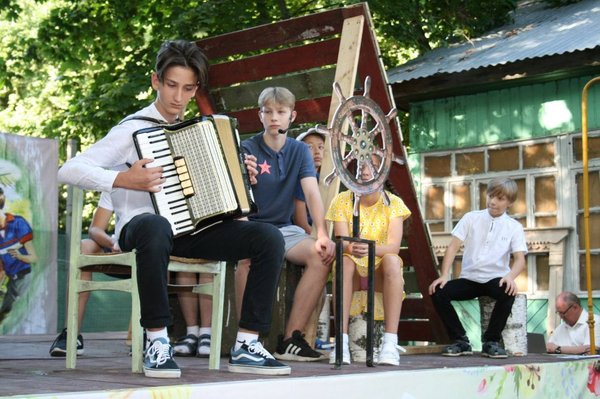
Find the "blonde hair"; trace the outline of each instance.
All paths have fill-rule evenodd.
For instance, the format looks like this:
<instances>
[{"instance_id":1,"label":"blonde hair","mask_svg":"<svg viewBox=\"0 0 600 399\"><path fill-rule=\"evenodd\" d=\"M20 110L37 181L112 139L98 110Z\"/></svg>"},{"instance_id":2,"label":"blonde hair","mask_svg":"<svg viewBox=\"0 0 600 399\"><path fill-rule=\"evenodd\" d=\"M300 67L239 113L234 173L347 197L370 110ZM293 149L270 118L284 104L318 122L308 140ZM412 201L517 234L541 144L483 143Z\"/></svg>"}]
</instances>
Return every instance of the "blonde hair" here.
<instances>
[{"instance_id":1,"label":"blonde hair","mask_svg":"<svg viewBox=\"0 0 600 399\"><path fill-rule=\"evenodd\" d=\"M513 179L509 178L495 178L488 183L487 191L487 195L491 198L505 196L511 204L516 200L518 188L516 183Z\"/></svg>"},{"instance_id":2,"label":"blonde hair","mask_svg":"<svg viewBox=\"0 0 600 399\"><path fill-rule=\"evenodd\" d=\"M272 102L281 105L286 106L293 110L295 105L295 95L291 91L286 88L282 87L268 87L263 90L259 96L258 101L258 105L260 109L268 102Z\"/></svg>"}]
</instances>

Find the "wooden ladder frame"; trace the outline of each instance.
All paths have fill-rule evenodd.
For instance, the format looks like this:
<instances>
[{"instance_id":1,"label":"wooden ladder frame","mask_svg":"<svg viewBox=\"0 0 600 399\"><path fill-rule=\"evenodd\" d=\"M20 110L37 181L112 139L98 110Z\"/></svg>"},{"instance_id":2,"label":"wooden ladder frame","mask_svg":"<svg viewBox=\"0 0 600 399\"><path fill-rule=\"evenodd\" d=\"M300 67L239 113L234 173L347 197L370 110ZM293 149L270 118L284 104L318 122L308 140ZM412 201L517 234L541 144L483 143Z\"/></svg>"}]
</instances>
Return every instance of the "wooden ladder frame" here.
<instances>
[{"instance_id":1,"label":"wooden ladder frame","mask_svg":"<svg viewBox=\"0 0 600 399\"><path fill-rule=\"evenodd\" d=\"M286 86L296 94L297 123L325 123L330 126L333 115L340 102L332 87L334 81L338 82L346 98L363 91L361 87L366 76L371 76L370 96L386 113L395 106L380 55L367 3L360 3L352 6L335 9L203 39L196 42L211 61L208 91L197 91L196 100L201 114L223 113L238 120L240 135L261 130L256 101L261 90L269 86ZM413 213L404 234L408 245L399 252L405 265L414 267L418 287L421 295L408 297L404 301L399 329L399 339L405 341L427 341L441 343L449 342L446 330L436 313L428 293L428 286L438 275L436 269L437 263L431 247L431 240L423 220L412 178L407 165L401 166L394 163L388 180ZM395 118L391 123L394 153L406 159L398 122ZM320 183L321 194L326 208L339 190L339 178L329 186ZM330 140L327 140L326 151L321 168L321 176L327 176L332 168Z\"/></svg>"}]
</instances>

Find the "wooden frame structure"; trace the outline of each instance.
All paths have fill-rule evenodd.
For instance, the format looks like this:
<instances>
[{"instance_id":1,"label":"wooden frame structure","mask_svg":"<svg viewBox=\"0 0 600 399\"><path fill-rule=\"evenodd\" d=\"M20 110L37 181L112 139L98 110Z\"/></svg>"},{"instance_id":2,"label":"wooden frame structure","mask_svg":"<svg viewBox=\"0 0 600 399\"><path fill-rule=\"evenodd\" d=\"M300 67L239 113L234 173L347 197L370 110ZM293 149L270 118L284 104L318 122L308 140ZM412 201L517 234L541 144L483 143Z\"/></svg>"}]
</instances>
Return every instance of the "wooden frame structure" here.
<instances>
[{"instance_id":1,"label":"wooden frame structure","mask_svg":"<svg viewBox=\"0 0 600 399\"><path fill-rule=\"evenodd\" d=\"M370 96L386 113L395 106L380 55L367 3L360 3L352 6L330 10L208 38L196 42L210 60L209 91L196 93L196 101L201 114L223 113L238 120L240 134L258 132L262 127L258 118L257 98L263 88L271 86L285 86L296 94L297 123L312 124L321 123L329 126L339 101L332 89L333 81L339 83L346 98L363 93L361 85L367 75L371 77ZM414 267L418 288L421 295L410 296L404 301L399 329L399 338L404 341L428 341L442 343L449 341L445 329L437 315L427 292L428 286L438 275L428 232L423 222L409 167L394 164L388 180L412 212L410 223L405 230L407 246L400 253L405 265ZM398 123L395 119L391 124L394 153L406 159ZM320 185L322 197L326 207L339 191L339 179L329 186ZM329 139L320 174L325 177L333 168Z\"/></svg>"}]
</instances>

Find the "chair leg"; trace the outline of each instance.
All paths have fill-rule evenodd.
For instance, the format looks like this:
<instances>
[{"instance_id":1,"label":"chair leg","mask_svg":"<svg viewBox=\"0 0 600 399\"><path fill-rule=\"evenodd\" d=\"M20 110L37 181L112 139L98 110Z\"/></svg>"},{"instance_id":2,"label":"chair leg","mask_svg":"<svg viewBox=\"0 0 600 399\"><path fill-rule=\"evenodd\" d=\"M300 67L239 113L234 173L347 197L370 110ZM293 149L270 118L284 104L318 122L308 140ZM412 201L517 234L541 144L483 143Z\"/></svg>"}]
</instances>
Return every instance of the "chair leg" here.
<instances>
[{"instance_id":1,"label":"chair leg","mask_svg":"<svg viewBox=\"0 0 600 399\"><path fill-rule=\"evenodd\" d=\"M132 270L131 286L132 302L131 320L132 340L132 344L131 348L132 354L132 373L143 373L143 329L140 323L141 314L140 303L135 270Z\"/></svg>"},{"instance_id":2,"label":"chair leg","mask_svg":"<svg viewBox=\"0 0 600 399\"><path fill-rule=\"evenodd\" d=\"M76 369L77 349L77 337L79 329L78 322L79 300L79 283L81 276L81 272L77 265L70 265L68 288L67 321L67 330L66 363L66 369Z\"/></svg>"},{"instance_id":3,"label":"chair leg","mask_svg":"<svg viewBox=\"0 0 600 399\"><path fill-rule=\"evenodd\" d=\"M125 342L127 346L131 346L132 344L132 321L131 319L129 325L127 335Z\"/></svg>"},{"instance_id":4,"label":"chair leg","mask_svg":"<svg viewBox=\"0 0 600 399\"><path fill-rule=\"evenodd\" d=\"M222 333L224 301L226 262L219 262L220 272L213 276L212 309L211 327L212 331L210 352L209 361L209 370L218 370L220 366Z\"/></svg>"}]
</instances>

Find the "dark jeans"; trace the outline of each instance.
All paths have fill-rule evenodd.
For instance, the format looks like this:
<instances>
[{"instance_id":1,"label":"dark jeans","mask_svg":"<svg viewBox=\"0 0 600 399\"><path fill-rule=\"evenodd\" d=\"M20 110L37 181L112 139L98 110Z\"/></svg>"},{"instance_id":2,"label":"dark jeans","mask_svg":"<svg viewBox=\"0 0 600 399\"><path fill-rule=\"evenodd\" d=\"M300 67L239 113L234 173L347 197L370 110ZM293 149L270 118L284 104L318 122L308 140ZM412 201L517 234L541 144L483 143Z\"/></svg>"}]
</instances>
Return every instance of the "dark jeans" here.
<instances>
[{"instance_id":1,"label":"dark jeans","mask_svg":"<svg viewBox=\"0 0 600 399\"><path fill-rule=\"evenodd\" d=\"M468 300L483 296L488 296L495 299L496 303L492 312L487 330L483 335L484 342L491 341L500 341L502 331L511 312L515 297L510 295L505 292L506 285L499 287L500 278L493 279L485 283L479 283L469 280L460 278L448 281L442 290L438 286L432 298L436 310L447 330L449 337L454 340L468 340L464 329L454 308L451 304L451 300Z\"/></svg>"},{"instance_id":2,"label":"dark jeans","mask_svg":"<svg viewBox=\"0 0 600 399\"><path fill-rule=\"evenodd\" d=\"M119 240L120 247L126 251L137 249L137 277L141 307L141 325L146 328L156 328L168 326L173 322L169 307L167 284L168 264L170 255L193 258L200 258L233 262L242 259L250 258L252 262L243 300L242 311L239 327L253 331L267 331L271 323L274 298L284 256L284 243L282 235L275 226L264 223L245 221L229 221L221 223L193 235L188 234L174 239L169 222L163 217L152 214L142 214L133 218L122 230Z\"/></svg>"}]
</instances>

